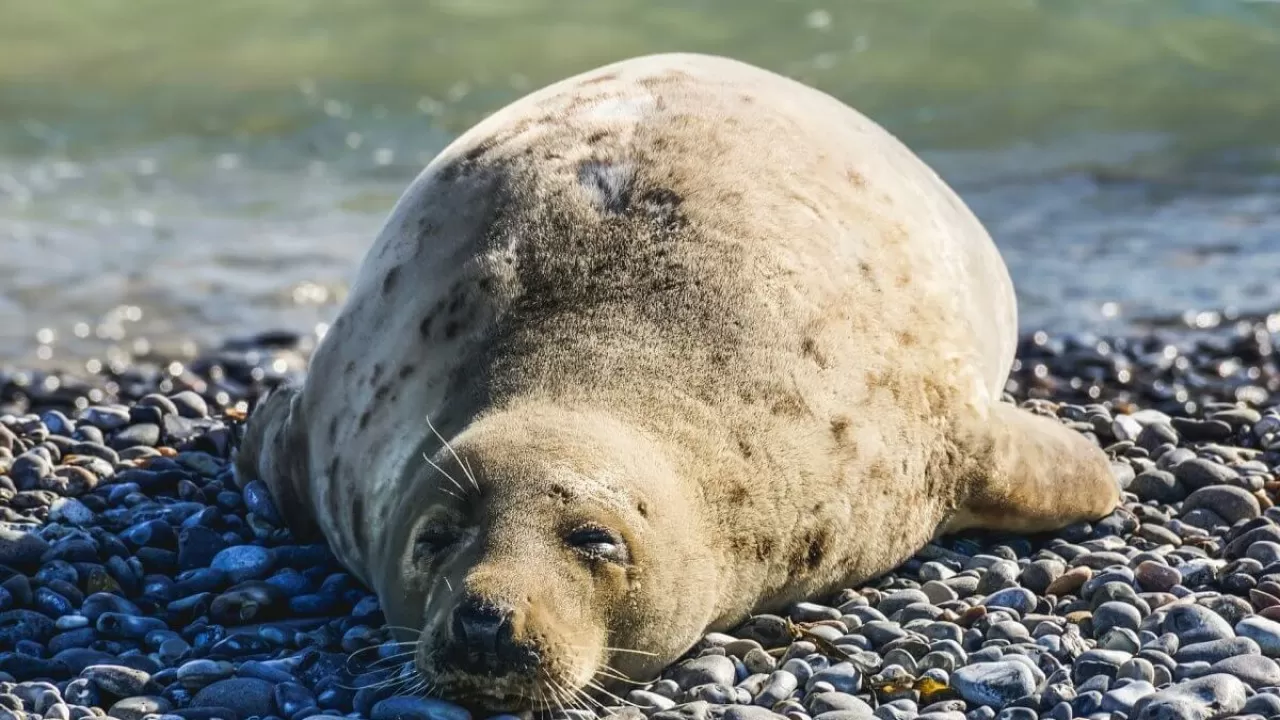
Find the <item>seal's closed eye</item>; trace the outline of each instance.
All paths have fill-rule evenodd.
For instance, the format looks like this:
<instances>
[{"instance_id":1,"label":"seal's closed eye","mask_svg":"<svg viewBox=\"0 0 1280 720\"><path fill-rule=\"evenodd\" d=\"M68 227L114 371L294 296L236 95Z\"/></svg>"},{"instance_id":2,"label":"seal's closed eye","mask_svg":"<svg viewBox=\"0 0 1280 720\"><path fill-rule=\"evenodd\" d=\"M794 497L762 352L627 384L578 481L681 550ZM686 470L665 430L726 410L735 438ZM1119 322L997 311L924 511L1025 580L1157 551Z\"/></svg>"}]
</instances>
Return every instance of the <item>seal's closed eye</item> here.
<instances>
[{"instance_id":1,"label":"seal's closed eye","mask_svg":"<svg viewBox=\"0 0 1280 720\"><path fill-rule=\"evenodd\" d=\"M445 552L457 543L462 534L460 528L452 522L439 520L427 522L419 531L414 541L414 555L416 560L423 561L428 561Z\"/></svg>"},{"instance_id":2,"label":"seal's closed eye","mask_svg":"<svg viewBox=\"0 0 1280 720\"><path fill-rule=\"evenodd\" d=\"M579 528L570 533L565 539L567 544L588 558L594 560L602 560L621 564L629 561L629 554L626 544L618 535L606 528L595 525L587 525Z\"/></svg>"}]
</instances>

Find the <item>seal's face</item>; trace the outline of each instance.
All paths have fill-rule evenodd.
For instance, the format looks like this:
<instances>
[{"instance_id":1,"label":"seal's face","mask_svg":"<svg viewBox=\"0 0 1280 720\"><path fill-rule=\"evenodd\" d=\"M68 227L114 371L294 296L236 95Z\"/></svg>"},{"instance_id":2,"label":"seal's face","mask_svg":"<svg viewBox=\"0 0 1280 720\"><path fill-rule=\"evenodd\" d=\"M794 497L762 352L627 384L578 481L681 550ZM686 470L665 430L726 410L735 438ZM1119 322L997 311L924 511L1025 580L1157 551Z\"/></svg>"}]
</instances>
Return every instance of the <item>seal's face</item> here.
<instances>
[{"instance_id":1,"label":"seal's face","mask_svg":"<svg viewBox=\"0 0 1280 720\"><path fill-rule=\"evenodd\" d=\"M618 475L635 471L626 457L604 470L602 447L579 435L579 439L593 446L592 462L573 462L575 448L502 444L501 448L459 444L451 462L446 452L434 469L452 479L434 483L435 492L415 509L417 517L402 545L400 571L382 593L389 622L423 628L415 650L414 665L433 694L484 712L511 712L575 706L593 707L593 700L626 694L626 680L646 680L697 640L708 618L688 605L708 612L713 604L700 595L714 584L687 586L688 545L676 537L692 535L670 521L683 522L683 512L665 513L653 491L664 486L662 463L649 462L650 482Z\"/></svg>"}]
</instances>

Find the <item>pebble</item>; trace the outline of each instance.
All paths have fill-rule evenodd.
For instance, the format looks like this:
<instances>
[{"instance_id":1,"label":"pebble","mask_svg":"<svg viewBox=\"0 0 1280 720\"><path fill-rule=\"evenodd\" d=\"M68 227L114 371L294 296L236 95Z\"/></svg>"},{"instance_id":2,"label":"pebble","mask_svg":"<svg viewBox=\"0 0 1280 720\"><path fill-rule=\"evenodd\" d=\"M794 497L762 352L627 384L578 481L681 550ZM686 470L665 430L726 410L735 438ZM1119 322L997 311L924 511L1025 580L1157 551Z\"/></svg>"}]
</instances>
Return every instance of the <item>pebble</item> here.
<instances>
[{"instance_id":1,"label":"pebble","mask_svg":"<svg viewBox=\"0 0 1280 720\"><path fill-rule=\"evenodd\" d=\"M191 707L223 707L231 709L243 717L271 715L275 708L273 686L269 682L254 678L233 678L217 681L201 689L191 700Z\"/></svg>"},{"instance_id":2,"label":"pebble","mask_svg":"<svg viewBox=\"0 0 1280 720\"><path fill-rule=\"evenodd\" d=\"M965 700L969 702L999 707L1031 693L1036 685L1035 677L1030 668L1020 662L1006 661L972 663L956 670L951 677L953 685Z\"/></svg>"},{"instance_id":3,"label":"pebble","mask_svg":"<svg viewBox=\"0 0 1280 720\"><path fill-rule=\"evenodd\" d=\"M1216 673L1199 678L1185 681L1159 691L1138 701L1134 706L1136 720L1219 718L1229 717L1242 709L1246 700L1247 687L1238 679L1225 673Z\"/></svg>"}]
</instances>

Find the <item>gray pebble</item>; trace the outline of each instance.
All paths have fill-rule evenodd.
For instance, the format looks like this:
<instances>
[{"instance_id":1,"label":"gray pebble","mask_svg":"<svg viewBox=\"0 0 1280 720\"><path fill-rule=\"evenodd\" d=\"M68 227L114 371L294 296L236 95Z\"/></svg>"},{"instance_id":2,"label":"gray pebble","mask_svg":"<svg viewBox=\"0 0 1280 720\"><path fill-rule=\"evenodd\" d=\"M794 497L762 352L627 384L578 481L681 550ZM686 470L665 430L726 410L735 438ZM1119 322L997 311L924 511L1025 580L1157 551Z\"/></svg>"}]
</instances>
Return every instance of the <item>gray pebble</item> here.
<instances>
[{"instance_id":1,"label":"gray pebble","mask_svg":"<svg viewBox=\"0 0 1280 720\"><path fill-rule=\"evenodd\" d=\"M1242 619L1235 627L1235 631L1239 636L1251 639L1259 646L1262 653L1269 657L1280 657L1280 623L1271 620L1260 616L1252 616Z\"/></svg>"},{"instance_id":2,"label":"gray pebble","mask_svg":"<svg viewBox=\"0 0 1280 720\"><path fill-rule=\"evenodd\" d=\"M1135 720L1207 719L1228 717L1237 712L1245 705L1247 688L1240 680L1230 675L1220 673L1185 681L1161 690L1150 696L1139 701L1135 706Z\"/></svg>"},{"instance_id":3,"label":"gray pebble","mask_svg":"<svg viewBox=\"0 0 1280 720\"><path fill-rule=\"evenodd\" d=\"M1247 654L1260 654L1261 650L1256 642L1247 638L1236 637L1182 645L1175 656L1176 660L1181 663L1204 662L1211 664L1225 658Z\"/></svg>"},{"instance_id":4,"label":"gray pebble","mask_svg":"<svg viewBox=\"0 0 1280 720\"><path fill-rule=\"evenodd\" d=\"M395 696L383 700L375 704L370 715L372 720L471 720L471 715L465 709L446 701L434 698L403 696Z\"/></svg>"},{"instance_id":5,"label":"gray pebble","mask_svg":"<svg viewBox=\"0 0 1280 720\"><path fill-rule=\"evenodd\" d=\"M1035 677L1030 669L1022 663L1007 660L1003 661L977 663L958 668L951 676L953 687L969 702L1000 707L1033 691L1036 685Z\"/></svg>"},{"instance_id":6,"label":"gray pebble","mask_svg":"<svg viewBox=\"0 0 1280 720\"><path fill-rule=\"evenodd\" d=\"M1243 654L1225 658L1214 663L1208 670L1212 673L1225 673L1235 676L1254 688L1280 686L1280 668L1275 661L1262 655L1252 654Z\"/></svg>"},{"instance_id":7,"label":"gray pebble","mask_svg":"<svg viewBox=\"0 0 1280 720\"><path fill-rule=\"evenodd\" d=\"M706 684L734 685L736 672L735 666L732 660L722 655L708 655L697 658L690 659L676 665L671 671L669 676L683 688L687 689Z\"/></svg>"}]
</instances>

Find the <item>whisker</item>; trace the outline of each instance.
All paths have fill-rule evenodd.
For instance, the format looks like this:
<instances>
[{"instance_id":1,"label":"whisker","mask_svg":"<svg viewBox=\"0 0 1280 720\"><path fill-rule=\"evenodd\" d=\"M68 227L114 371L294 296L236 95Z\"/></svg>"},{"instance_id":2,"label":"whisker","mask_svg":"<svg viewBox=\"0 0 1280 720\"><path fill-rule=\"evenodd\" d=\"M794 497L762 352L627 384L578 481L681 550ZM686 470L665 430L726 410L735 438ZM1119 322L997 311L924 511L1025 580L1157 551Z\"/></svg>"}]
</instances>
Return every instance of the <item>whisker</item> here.
<instances>
[{"instance_id":1,"label":"whisker","mask_svg":"<svg viewBox=\"0 0 1280 720\"><path fill-rule=\"evenodd\" d=\"M424 451L423 456L424 460L462 491L465 493L466 491L461 484L439 465L435 463Z\"/></svg>"},{"instance_id":2,"label":"whisker","mask_svg":"<svg viewBox=\"0 0 1280 720\"><path fill-rule=\"evenodd\" d=\"M468 470L451 445L435 428L428 415L426 419L429 428L436 436L450 453L454 459L464 471ZM468 472L464 472L472 484L475 490L479 491L478 484L473 476Z\"/></svg>"}]
</instances>

